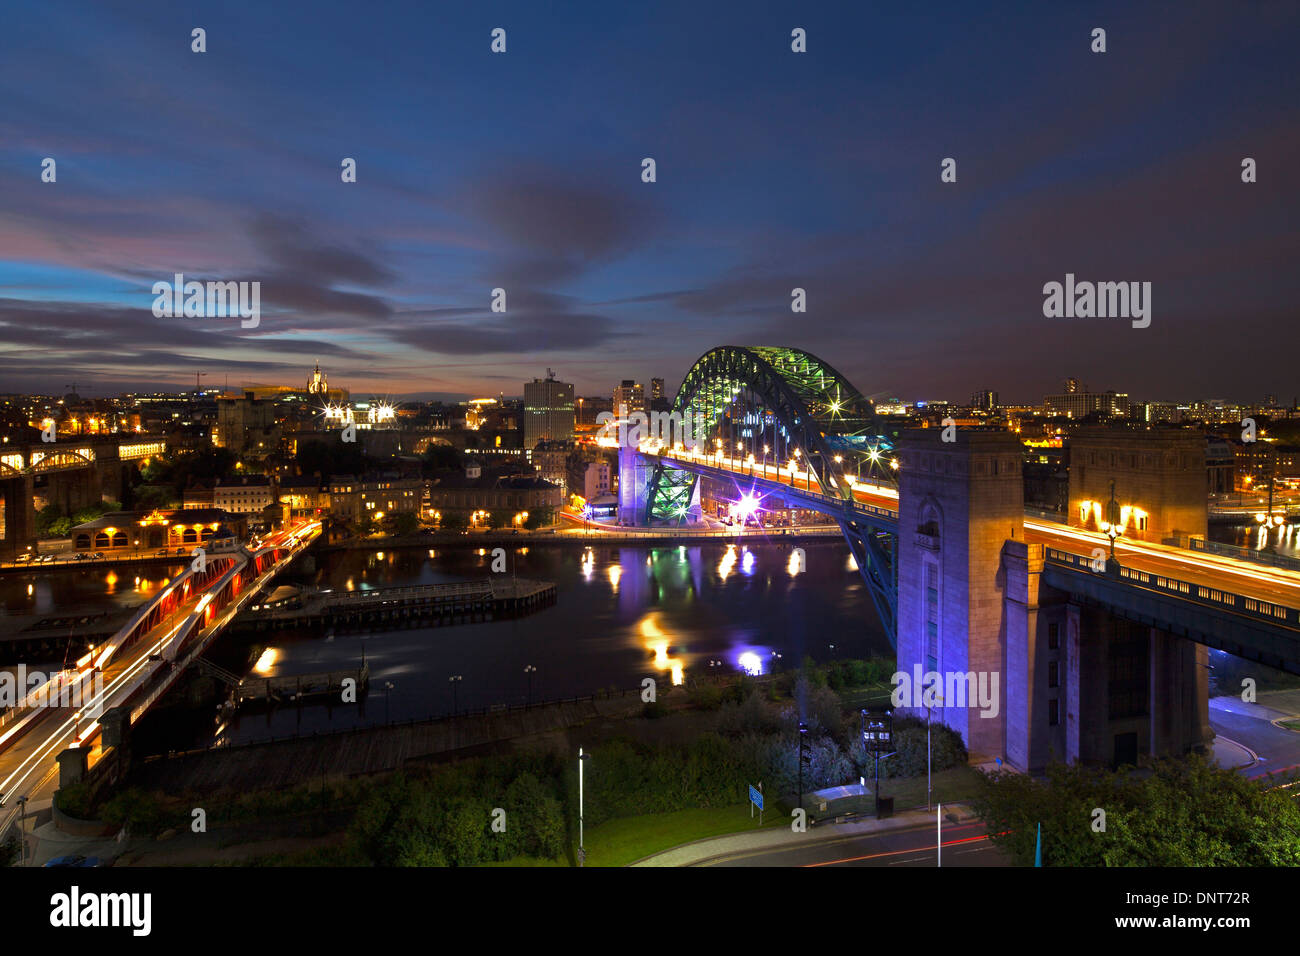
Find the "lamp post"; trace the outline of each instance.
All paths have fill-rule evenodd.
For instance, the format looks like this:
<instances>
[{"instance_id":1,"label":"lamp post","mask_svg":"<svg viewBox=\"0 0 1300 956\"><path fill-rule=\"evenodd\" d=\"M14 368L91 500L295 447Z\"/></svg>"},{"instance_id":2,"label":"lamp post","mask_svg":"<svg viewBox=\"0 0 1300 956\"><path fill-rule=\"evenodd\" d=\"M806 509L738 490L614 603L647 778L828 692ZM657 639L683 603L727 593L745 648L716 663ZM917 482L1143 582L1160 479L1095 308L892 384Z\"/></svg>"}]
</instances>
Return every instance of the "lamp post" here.
<instances>
[{"instance_id":1,"label":"lamp post","mask_svg":"<svg viewBox=\"0 0 1300 956\"><path fill-rule=\"evenodd\" d=\"M880 818L879 771L879 763L882 758L881 752L892 745L892 711L888 710L868 712L865 708L861 710L862 726L861 734L865 752L873 754L875 771L874 796L877 818ZM885 758L894 754L884 754Z\"/></svg>"},{"instance_id":2,"label":"lamp post","mask_svg":"<svg viewBox=\"0 0 1300 956\"><path fill-rule=\"evenodd\" d=\"M1121 521L1121 513L1115 492L1115 481L1112 477L1110 481L1110 500L1108 504L1108 520L1105 530L1110 540L1110 563L1107 568L1116 563L1115 554L1115 540L1122 534Z\"/></svg>"},{"instance_id":3,"label":"lamp post","mask_svg":"<svg viewBox=\"0 0 1300 956\"><path fill-rule=\"evenodd\" d=\"M931 810L932 772L931 722L931 706L929 702L925 703L927 714L927 811ZM932 698L940 705L944 705L942 691L936 689Z\"/></svg>"},{"instance_id":4,"label":"lamp post","mask_svg":"<svg viewBox=\"0 0 1300 956\"><path fill-rule=\"evenodd\" d=\"M463 679L463 675L454 675L448 678L453 690L453 714L458 713L458 685Z\"/></svg>"},{"instance_id":5,"label":"lamp post","mask_svg":"<svg viewBox=\"0 0 1300 956\"><path fill-rule=\"evenodd\" d=\"M20 810L20 866L25 866L25 809L28 797L24 795L18 799Z\"/></svg>"},{"instance_id":6,"label":"lamp post","mask_svg":"<svg viewBox=\"0 0 1300 956\"><path fill-rule=\"evenodd\" d=\"M806 754L808 729L805 722L800 721L798 725L799 741L798 772L798 807L802 808L803 786L803 766L806 760L811 758Z\"/></svg>"},{"instance_id":7,"label":"lamp post","mask_svg":"<svg viewBox=\"0 0 1300 956\"><path fill-rule=\"evenodd\" d=\"M386 724L391 723L390 698L390 692L395 686L390 680L385 683L385 694Z\"/></svg>"},{"instance_id":8,"label":"lamp post","mask_svg":"<svg viewBox=\"0 0 1300 956\"><path fill-rule=\"evenodd\" d=\"M525 672L528 679L528 697L527 701L529 706L531 706L532 674L536 672L537 668L530 664L525 666Z\"/></svg>"},{"instance_id":9,"label":"lamp post","mask_svg":"<svg viewBox=\"0 0 1300 956\"><path fill-rule=\"evenodd\" d=\"M579 839L578 860L580 868L585 865L584 821L584 782L583 767L584 761L590 759L590 755L585 753L580 746L578 757L579 789Z\"/></svg>"}]
</instances>

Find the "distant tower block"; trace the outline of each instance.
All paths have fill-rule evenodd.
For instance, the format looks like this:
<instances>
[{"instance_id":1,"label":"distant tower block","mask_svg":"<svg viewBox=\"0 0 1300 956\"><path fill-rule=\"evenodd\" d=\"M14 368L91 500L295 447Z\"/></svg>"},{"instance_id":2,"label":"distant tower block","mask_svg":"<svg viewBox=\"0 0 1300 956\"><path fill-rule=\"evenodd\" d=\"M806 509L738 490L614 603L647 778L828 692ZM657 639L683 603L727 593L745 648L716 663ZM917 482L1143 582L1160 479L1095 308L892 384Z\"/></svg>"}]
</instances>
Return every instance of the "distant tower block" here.
<instances>
[{"instance_id":1,"label":"distant tower block","mask_svg":"<svg viewBox=\"0 0 1300 956\"><path fill-rule=\"evenodd\" d=\"M942 442L942 428L905 431L899 444L898 669L910 675L918 664L922 673L972 674L991 691L996 674L997 695L986 717L972 699L961 707L948 700L931 715L961 733L973 757L1003 756L1007 689L1002 640L1003 613L1002 552L1007 539L1024 540L1023 450L1017 435L1001 430L960 429L952 442ZM924 717L925 709L913 706L908 712Z\"/></svg>"}]
</instances>

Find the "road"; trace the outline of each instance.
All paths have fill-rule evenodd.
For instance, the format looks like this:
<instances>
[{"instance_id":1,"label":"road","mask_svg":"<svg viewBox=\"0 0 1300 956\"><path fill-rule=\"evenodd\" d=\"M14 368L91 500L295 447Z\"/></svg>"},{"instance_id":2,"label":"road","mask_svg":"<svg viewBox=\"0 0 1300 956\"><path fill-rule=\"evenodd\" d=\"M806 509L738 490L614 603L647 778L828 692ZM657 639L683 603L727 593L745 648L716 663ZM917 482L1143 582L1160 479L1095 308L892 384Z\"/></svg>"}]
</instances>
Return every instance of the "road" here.
<instances>
[{"instance_id":1,"label":"road","mask_svg":"<svg viewBox=\"0 0 1300 956\"><path fill-rule=\"evenodd\" d=\"M812 840L806 843L730 853L701 861L697 866L762 867L826 867L830 866L933 867L937 865L936 832L933 824L898 830L888 830L836 838ZM970 822L951 824L945 821L943 832L942 866L1011 866L1010 859L991 844L982 823Z\"/></svg>"},{"instance_id":2,"label":"road","mask_svg":"<svg viewBox=\"0 0 1300 956\"><path fill-rule=\"evenodd\" d=\"M119 650L106 645L93 650L78 662L72 685L77 693L71 700L82 707L43 706L0 730L0 832L17 811L17 798L39 799L49 794L57 784L57 754L71 746L90 746L92 764L98 754L99 723L81 716L82 710L96 714L134 698L158 678L166 678L170 664L150 657L170 656L176 652L171 645L196 612L208 609L213 590L221 580L220 574L212 579L207 589L196 589L140 639ZM291 543L299 536L319 533L319 524L281 530L259 542L253 553ZM203 627L223 626L259 588L246 586L240 597L218 610L209 610ZM241 559L232 554L216 554L208 560L234 564ZM94 677L99 676L101 684L96 688Z\"/></svg>"}]
</instances>

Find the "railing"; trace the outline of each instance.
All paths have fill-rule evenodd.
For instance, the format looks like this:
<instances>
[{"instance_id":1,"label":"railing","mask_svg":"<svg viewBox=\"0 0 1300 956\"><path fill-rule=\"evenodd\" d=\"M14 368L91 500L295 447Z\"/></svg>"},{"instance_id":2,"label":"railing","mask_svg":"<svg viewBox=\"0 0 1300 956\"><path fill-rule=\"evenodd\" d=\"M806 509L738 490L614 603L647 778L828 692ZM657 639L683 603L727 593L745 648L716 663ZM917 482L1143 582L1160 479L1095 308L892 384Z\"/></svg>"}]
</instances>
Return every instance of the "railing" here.
<instances>
[{"instance_id":1,"label":"railing","mask_svg":"<svg viewBox=\"0 0 1300 956\"><path fill-rule=\"evenodd\" d=\"M1300 610L1223 590L1209 587L1121 565L1119 571L1119 578L1145 588L1199 604L1227 609L1245 616L1273 624L1300 627ZM1051 548L1046 548L1047 559L1104 578L1104 572L1093 571L1093 558Z\"/></svg>"},{"instance_id":2,"label":"railing","mask_svg":"<svg viewBox=\"0 0 1300 956\"><path fill-rule=\"evenodd\" d=\"M766 471L775 471L775 476L756 473L764 470L761 465L750 471L729 468L706 459L679 458L669 455L657 456L680 464L690 470L710 469L734 475L747 476L804 499L810 499L824 504L826 514L837 515L843 514L848 508L860 513L894 522L898 520L897 509L884 508L857 500L829 494L823 491L799 487L795 484L782 481L780 470L770 466ZM858 485L863 488L876 487L863 484Z\"/></svg>"},{"instance_id":3,"label":"railing","mask_svg":"<svg viewBox=\"0 0 1300 956\"><path fill-rule=\"evenodd\" d=\"M1186 547L1191 550L1220 555L1259 564L1291 570L1300 570L1300 559L1290 557L1271 552L1190 537L1186 545L1181 544L1181 538L1179 547Z\"/></svg>"},{"instance_id":4,"label":"railing","mask_svg":"<svg viewBox=\"0 0 1300 956\"><path fill-rule=\"evenodd\" d=\"M625 698L630 695L641 695L641 687L578 696L555 698L522 704L494 704L487 707L455 710L454 712L396 721L374 721L322 732L316 731L258 738L234 743L220 743L184 751L173 751L144 758L145 763L166 759L173 759L220 750L228 750L303 739L328 738L390 728L398 728L432 724L454 719L480 717L523 712L566 704L573 704ZM367 695L372 701L378 697L378 692Z\"/></svg>"}]
</instances>

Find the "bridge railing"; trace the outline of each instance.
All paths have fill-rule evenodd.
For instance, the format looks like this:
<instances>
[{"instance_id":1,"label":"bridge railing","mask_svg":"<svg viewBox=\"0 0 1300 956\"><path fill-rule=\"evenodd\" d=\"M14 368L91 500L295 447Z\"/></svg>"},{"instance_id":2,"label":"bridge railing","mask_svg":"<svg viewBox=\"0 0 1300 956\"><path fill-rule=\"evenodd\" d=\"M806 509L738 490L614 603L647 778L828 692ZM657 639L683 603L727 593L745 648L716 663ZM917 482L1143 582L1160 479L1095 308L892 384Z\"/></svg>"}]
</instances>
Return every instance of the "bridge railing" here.
<instances>
[{"instance_id":1,"label":"bridge railing","mask_svg":"<svg viewBox=\"0 0 1300 956\"><path fill-rule=\"evenodd\" d=\"M1144 588L1203 605L1228 609L1239 614L1276 625L1300 628L1300 610L1225 590L1211 587L1120 565L1119 578ZM1092 558L1052 548L1046 548L1047 559L1085 573L1105 577L1104 573L1092 570Z\"/></svg>"},{"instance_id":2,"label":"bridge railing","mask_svg":"<svg viewBox=\"0 0 1300 956\"><path fill-rule=\"evenodd\" d=\"M803 488L780 480L781 471L772 467L773 476L758 474L745 470L731 469L705 459L678 458L671 455L658 456L678 463L694 471L713 470L732 475L741 475L774 487L799 498L819 502L825 506L825 513L842 514L849 508L860 513L894 522L898 519L897 509L884 508L854 499L828 494L822 491Z\"/></svg>"},{"instance_id":3,"label":"bridge railing","mask_svg":"<svg viewBox=\"0 0 1300 956\"><path fill-rule=\"evenodd\" d=\"M1300 560L1284 555L1252 548L1204 540L1199 538L1189 538L1185 544L1179 539L1179 546L1191 550L1220 555L1263 565L1300 571Z\"/></svg>"}]
</instances>

